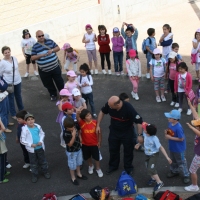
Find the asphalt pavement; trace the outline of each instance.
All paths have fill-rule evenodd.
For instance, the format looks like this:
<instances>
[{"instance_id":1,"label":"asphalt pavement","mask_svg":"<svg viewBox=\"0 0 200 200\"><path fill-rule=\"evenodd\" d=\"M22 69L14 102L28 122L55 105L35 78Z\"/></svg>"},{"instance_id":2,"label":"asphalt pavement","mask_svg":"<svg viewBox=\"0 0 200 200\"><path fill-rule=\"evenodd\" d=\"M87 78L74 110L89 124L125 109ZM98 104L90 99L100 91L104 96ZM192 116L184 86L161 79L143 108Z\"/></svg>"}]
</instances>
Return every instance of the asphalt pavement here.
<instances>
[{"instance_id":1,"label":"asphalt pavement","mask_svg":"<svg viewBox=\"0 0 200 200\"><path fill-rule=\"evenodd\" d=\"M46 158L49 164L49 170L52 176L50 180L45 179L41 174L37 183L31 183L31 174L28 169L23 169L23 157L21 147L15 142L17 121L12 129L14 133L8 133L6 142L8 150L8 159L12 166L9 177L10 182L0 185L0 199L5 200L17 199L18 200L38 200L42 198L43 194L51 192L55 192L57 196L64 196L79 193L85 193L89 192L91 188L97 185L104 187L109 187L112 191L115 187L119 176L123 169L123 148L121 148L121 162L118 170L111 175L104 174L103 178L98 178L97 174L88 175L86 161L83 166L82 173L88 177L87 181L79 180L80 186L74 186L70 181L70 175L64 148L60 146L60 128L59 124L55 122L58 112L55 102L51 102L48 92L43 86L40 80L36 80L33 76L27 79L23 78L22 87L22 92L25 109L34 115L37 123L41 125L46 135L45 140L46 151L45 149ZM171 94L166 94L167 102L156 103L152 82L143 77L140 82L139 87L139 94L140 100L136 101L132 99L130 94L132 86L128 78L124 76L93 75L94 83L93 89L95 106L97 114L111 95L118 95L122 92L126 92L130 97L130 102L133 106L146 122L155 124L158 129L157 136L168 153L167 142L164 137L164 131L167 127L168 122L163 113L168 112L173 109L170 105L171 99ZM133 164L134 168L133 176L139 188L147 187L146 183L149 178L144 165L145 156L143 152L135 151ZM194 155L193 151L194 143L194 133L187 127L186 122L191 122L192 116L186 116L187 109L186 102L184 102L184 108L182 113L182 117L180 121L185 131L187 145L186 156L189 167ZM157 167L159 176L166 186L180 186L184 187L181 177L177 177L167 180L166 175L169 170L169 166L167 161L161 152L160 154ZM105 172L108 166L109 155L107 142L109 131L108 127L110 121L109 116L105 116L101 125L103 136L101 151L103 158L101 165L102 171ZM197 83L192 86L197 88ZM64 77L66 82L66 77Z\"/></svg>"}]
</instances>

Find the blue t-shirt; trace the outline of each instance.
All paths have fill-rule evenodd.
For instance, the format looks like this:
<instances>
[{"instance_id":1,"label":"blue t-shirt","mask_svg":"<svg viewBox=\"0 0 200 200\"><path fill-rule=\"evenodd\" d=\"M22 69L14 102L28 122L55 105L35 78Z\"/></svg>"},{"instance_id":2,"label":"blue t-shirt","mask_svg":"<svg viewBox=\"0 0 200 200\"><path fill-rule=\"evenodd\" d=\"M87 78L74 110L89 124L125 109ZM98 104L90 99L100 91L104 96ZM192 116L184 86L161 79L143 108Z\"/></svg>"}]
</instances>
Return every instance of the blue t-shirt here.
<instances>
[{"instance_id":1,"label":"blue t-shirt","mask_svg":"<svg viewBox=\"0 0 200 200\"><path fill-rule=\"evenodd\" d=\"M146 46L148 46L152 52L156 47L156 41L154 37L150 37L146 39ZM150 38L150 39L149 40L149 38ZM151 41L150 42L150 40L151 40Z\"/></svg>"},{"instance_id":2,"label":"blue t-shirt","mask_svg":"<svg viewBox=\"0 0 200 200\"><path fill-rule=\"evenodd\" d=\"M36 143L40 142L39 130L37 126L35 126L32 128L31 128L27 126L32 136L33 142L33 144L38 144ZM42 146L36 146L34 149L36 150L42 148Z\"/></svg>"},{"instance_id":3,"label":"blue t-shirt","mask_svg":"<svg viewBox=\"0 0 200 200\"><path fill-rule=\"evenodd\" d=\"M186 149L186 142L185 138L184 131L180 123L179 122L175 125L172 125L169 121L168 128L170 128L174 133L174 137L181 138L179 139L184 138L184 139L185 140L181 141L168 140L169 142L169 151L173 152L180 153L184 152Z\"/></svg>"},{"instance_id":4,"label":"blue t-shirt","mask_svg":"<svg viewBox=\"0 0 200 200\"><path fill-rule=\"evenodd\" d=\"M160 149L161 145L157 136L153 135L155 136L149 136L144 133L143 134L144 138L144 142L145 154L148 155L152 155L158 152L159 152L159 147Z\"/></svg>"}]
</instances>

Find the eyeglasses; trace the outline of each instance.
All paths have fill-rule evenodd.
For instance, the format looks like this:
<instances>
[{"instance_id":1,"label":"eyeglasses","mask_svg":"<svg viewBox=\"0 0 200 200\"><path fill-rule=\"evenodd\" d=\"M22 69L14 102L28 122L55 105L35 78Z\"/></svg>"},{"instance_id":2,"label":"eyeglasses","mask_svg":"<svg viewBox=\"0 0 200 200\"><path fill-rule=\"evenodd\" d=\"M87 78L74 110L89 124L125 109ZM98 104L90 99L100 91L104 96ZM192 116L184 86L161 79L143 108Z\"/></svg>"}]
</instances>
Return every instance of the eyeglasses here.
<instances>
[{"instance_id":1,"label":"eyeglasses","mask_svg":"<svg viewBox=\"0 0 200 200\"><path fill-rule=\"evenodd\" d=\"M39 38L44 37L44 33L43 35L36 36Z\"/></svg>"}]
</instances>

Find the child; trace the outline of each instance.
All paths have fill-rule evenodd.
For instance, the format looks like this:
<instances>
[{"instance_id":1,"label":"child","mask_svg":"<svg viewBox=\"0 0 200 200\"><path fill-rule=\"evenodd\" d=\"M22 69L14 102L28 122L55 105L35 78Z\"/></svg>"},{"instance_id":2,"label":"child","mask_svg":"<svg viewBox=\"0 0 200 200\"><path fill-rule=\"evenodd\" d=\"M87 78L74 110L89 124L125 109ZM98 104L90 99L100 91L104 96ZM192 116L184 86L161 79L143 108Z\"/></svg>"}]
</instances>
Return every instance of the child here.
<instances>
[{"instance_id":1,"label":"child","mask_svg":"<svg viewBox=\"0 0 200 200\"><path fill-rule=\"evenodd\" d=\"M164 95L164 90L165 72L166 62L164 58L162 58L162 55L160 49L157 48L153 50L153 55L151 61L149 62L150 66L150 71L151 79L154 83L154 88L156 95L156 101L160 103L162 98L163 103L166 99ZM161 94L161 99L160 99L159 90L160 89Z\"/></svg>"},{"instance_id":2,"label":"child","mask_svg":"<svg viewBox=\"0 0 200 200\"><path fill-rule=\"evenodd\" d=\"M5 128L1 120L0 118L0 183L6 183L10 180L5 177L10 174L10 172L6 172L6 154L8 150L7 149L5 142L5 136L4 132Z\"/></svg>"},{"instance_id":3,"label":"child","mask_svg":"<svg viewBox=\"0 0 200 200\"><path fill-rule=\"evenodd\" d=\"M81 96L80 90L78 88L74 88L72 91L72 93L74 100L72 105L73 105L76 110L76 108L81 109L87 109L87 106L85 102L85 98L84 100Z\"/></svg>"},{"instance_id":4,"label":"child","mask_svg":"<svg viewBox=\"0 0 200 200\"><path fill-rule=\"evenodd\" d=\"M169 74L169 81L168 81L170 88L172 96L172 103L171 101L170 106L172 106L179 107L179 102L177 93L174 93L174 82L176 74L178 71L178 66L179 62L177 57L177 53L176 53L173 51L171 51L168 56L168 60L166 74Z\"/></svg>"},{"instance_id":5,"label":"child","mask_svg":"<svg viewBox=\"0 0 200 200\"><path fill-rule=\"evenodd\" d=\"M94 166L92 162L92 157L95 161L96 167L96 171L99 177L103 177L103 173L100 167L101 154L100 153L99 149L101 145L102 138L102 134L100 133L96 134L96 129L97 121L92 119L92 116L89 110L85 109L84 109L80 111L82 112L77 112L77 119L80 126L81 132L82 144L82 148L83 156L84 160L87 160L89 166L88 171L89 174L93 174L93 172Z\"/></svg>"},{"instance_id":6,"label":"child","mask_svg":"<svg viewBox=\"0 0 200 200\"><path fill-rule=\"evenodd\" d=\"M154 28L150 28L147 30L148 38L146 40L146 48L147 52L146 56L147 60L147 69L146 78L149 79L150 79L150 66L149 62L150 62L152 58L153 52L154 49L158 47L157 46L155 36L155 30Z\"/></svg>"},{"instance_id":7,"label":"child","mask_svg":"<svg viewBox=\"0 0 200 200\"><path fill-rule=\"evenodd\" d=\"M85 43L86 51L87 49L88 60L90 68L90 73L93 74L92 59L94 62L95 68L94 73L97 74L98 74L97 63L96 49L95 42L97 41L96 34L93 33L93 30L91 25L89 24L88 23L85 27L86 32L87 32L83 37L82 42Z\"/></svg>"},{"instance_id":8,"label":"child","mask_svg":"<svg viewBox=\"0 0 200 200\"><path fill-rule=\"evenodd\" d=\"M116 75L119 76L121 72L121 75L125 74L123 72L123 52L124 40L121 35L120 37L120 32L118 28L116 27L114 28L113 29L113 38L112 36L111 40L113 44L112 51L113 49L113 58L114 62L115 70Z\"/></svg>"},{"instance_id":9,"label":"child","mask_svg":"<svg viewBox=\"0 0 200 200\"><path fill-rule=\"evenodd\" d=\"M70 97L73 95L66 89L62 89L59 94L60 94L60 99L56 104L57 108L58 106L59 113L57 117L56 122L58 122L59 123L61 128L61 132L60 137L61 141L60 145L65 148L66 148L65 141L63 139L63 134L62 119L64 115L62 108L62 105L67 102L70 102L69 96Z\"/></svg>"},{"instance_id":10,"label":"child","mask_svg":"<svg viewBox=\"0 0 200 200\"><path fill-rule=\"evenodd\" d=\"M91 87L93 84L93 80L91 75L90 72L88 65L85 63L80 66L80 75L78 77L78 82L81 89L82 96L86 101L86 105L88 104L88 100L91 108L92 114L92 116L96 118L97 116L95 112L95 109L93 100L93 96L92 87Z\"/></svg>"},{"instance_id":11,"label":"child","mask_svg":"<svg viewBox=\"0 0 200 200\"><path fill-rule=\"evenodd\" d=\"M110 43L110 39L108 33L107 35L107 30L105 26L103 25L99 25L98 28L99 32L98 39L99 49L101 60L101 65L103 74L107 74L106 70L104 68L104 61L106 57L106 60L108 68L108 74L111 75L111 67L110 56L110 52L111 50L109 45Z\"/></svg>"},{"instance_id":12,"label":"child","mask_svg":"<svg viewBox=\"0 0 200 200\"><path fill-rule=\"evenodd\" d=\"M29 66L31 62L33 65L34 70L34 74L37 76L39 75L37 71L36 70L36 66L35 61L32 61L31 58L31 53L33 45L36 43L36 40L33 38L31 36L28 29L24 29L22 33L23 34L22 37L23 38L21 42L22 52L26 60L26 72L24 76L24 77L28 77L29 75Z\"/></svg>"},{"instance_id":13,"label":"child","mask_svg":"<svg viewBox=\"0 0 200 200\"><path fill-rule=\"evenodd\" d=\"M133 91L131 93L132 96L135 100L139 100L138 91L139 80L141 76L141 64L139 59L136 59L136 51L134 49L130 49L129 51L129 55L130 59L127 60L126 63L127 70L129 78L133 86Z\"/></svg>"},{"instance_id":14,"label":"child","mask_svg":"<svg viewBox=\"0 0 200 200\"><path fill-rule=\"evenodd\" d=\"M125 93L121 93L119 96L119 97L121 101L125 101L129 102L130 101L129 96Z\"/></svg>"},{"instance_id":15,"label":"child","mask_svg":"<svg viewBox=\"0 0 200 200\"><path fill-rule=\"evenodd\" d=\"M37 182L38 178L38 164L40 166L45 178L48 179L50 179L50 174L48 171L48 164L45 157L44 150L45 149L44 144L44 140L45 134L42 129L41 126L35 123L35 119L33 115L29 113L27 114L26 114L24 119L26 122L26 124L23 128L22 126L22 131L20 141L26 148L29 153L30 165L32 173L32 182L35 183Z\"/></svg>"},{"instance_id":16,"label":"child","mask_svg":"<svg viewBox=\"0 0 200 200\"><path fill-rule=\"evenodd\" d=\"M169 129L165 130L165 138L168 140L169 146L170 155L172 162L170 166L170 171L167 175L168 178L171 178L179 175L179 170L181 170L183 174L183 181L185 184L189 183L190 180L189 175L186 158L185 159L186 141L184 131L179 121L181 117L181 113L177 110L172 110L172 111L168 113L164 113L165 115L168 119L168 128Z\"/></svg>"},{"instance_id":17,"label":"child","mask_svg":"<svg viewBox=\"0 0 200 200\"><path fill-rule=\"evenodd\" d=\"M144 132L143 134L144 138L140 136L138 136L138 141L141 142L137 144L136 147L137 149L143 142L145 151L146 159L145 163L148 171L148 175L152 176L150 177L152 178L148 181L148 185L152 185L152 184L156 183L155 187L154 188L154 192L158 190L164 186L164 184L160 179L157 173L156 167L157 165L157 160L159 156L159 151L161 151L171 165L172 161L168 156L163 146L161 145L159 140L157 136L156 137L157 129L154 124L148 124L145 122L143 122L142 125Z\"/></svg>"},{"instance_id":18,"label":"child","mask_svg":"<svg viewBox=\"0 0 200 200\"><path fill-rule=\"evenodd\" d=\"M200 28L198 29L197 29L195 33L194 38L192 41L193 46L192 51L191 53L194 54L196 54L195 71L196 69L196 80L199 80L199 76L200 60Z\"/></svg>"},{"instance_id":19,"label":"child","mask_svg":"<svg viewBox=\"0 0 200 200\"><path fill-rule=\"evenodd\" d=\"M124 25L127 25L125 24L127 23L123 22L121 30L121 33L123 37L125 40L126 56L126 60L129 59L129 50L132 49L136 50L136 54L138 58L137 46L136 41L138 37L138 32L137 28L136 28L132 25L128 25L126 30L125 31L124 33Z\"/></svg>"},{"instance_id":20,"label":"child","mask_svg":"<svg viewBox=\"0 0 200 200\"><path fill-rule=\"evenodd\" d=\"M187 95L190 91L192 88L192 77L190 73L188 72L188 68L185 62L181 62L178 66L178 73L176 73L174 84L174 92L177 93L178 93L179 103L179 112L183 112L182 111L183 98L185 97L187 101ZM191 110L188 105L187 115L191 115Z\"/></svg>"},{"instance_id":21,"label":"child","mask_svg":"<svg viewBox=\"0 0 200 200\"><path fill-rule=\"evenodd\" d=\"M193 116L195 120L191 121L192 125L191 126L188 122L187 124L189 128L193 131L196 136L195 135L194 147L194 151L195 155L190 166L189 170L191 174L192 185L188 186L184 188L187 191L195 192L200 190L199 189L197 181L198 177L197 176L197 170L199 169L200 165L200 122L198 114L195 109L192 105L189 99L188 98L188 103L192 112Z\"/></svg>"},{"instance_id":22,"label":"child","mask_svg":"<svg viewBox=\"0 0 200 200\"><path fill-rule=\"evenodd\" d=\"M23 152L24 159L25 165L24 163L23 168L25 168L25 169L30 167L30 163L29 156L28 152L25 146L26 145L24 145L21 143L20 143L20 139L21 135L22 129L26 124L26 121L24 119L26 114L28 114L28 112L24 110L20 111L16 114L17 121L18 123L17 130L16 143L19 143Z\"/></svg>"},{"instance_id":23,"label":"child","mask_svg":"<svg viewBox=\"0 0 200 200\"><path fill-rule=\"evenodd\" d=\"M177 52L177 56L176 56L179 62L180 62L184 61L182 60L182 56L178 53L179 49L179 47L178 43L172 43L172 52L173 50L176 54ZM166 58L166 62L167 60L168 62L169 54L167 54Z\"/></svg>"},{"instance_id":24,"label":"child","mask_svg":"<svg viewBox=\"0 0 200 200\"><path fill-rule=\"evenodd\" d=\"M160 44L163 48L163 50L162 54L165 59L166 59L167 54L169 54L171 50L171 45L173 41L173 33L171 33L171 28L169 24L164 24L163 27L163 34L160 39L159 42L159 46Z\"/></svg>"},{"instance_id":25,"label":"child","mask_svg":"<svg viewBox=\"0 0 200 200\"><path fill-rule=\"evenodd\" d=\"M70 170L71 180L71 182L75 185L79 185L79 184L75 176L75 171L76 169L77 177L78 179L87 180L87 177L81 174L80 167L82 164L83 159L82 157L81 144L80 139L77 128L75 124L73 119L70 117L64 119L64 132L63 137L65 141L66 145L66 153L68 160L68 166Z\"/></svg>"},{"instance_id":26,"label":"child","mask_svg":"<svg viewBox=\"0 0 200 200\"><path fill-rule=\"evenodd\" d=\"M77 63L79 60L79 56L77 52L78 51L76 51L71 47L69 43L65 43L61 49L64 50L64 58L63 60L64 68L67 72L70 64L71 62L73 66L73 69L76 73L77 71Z\"/></svg>"}]
</instances>

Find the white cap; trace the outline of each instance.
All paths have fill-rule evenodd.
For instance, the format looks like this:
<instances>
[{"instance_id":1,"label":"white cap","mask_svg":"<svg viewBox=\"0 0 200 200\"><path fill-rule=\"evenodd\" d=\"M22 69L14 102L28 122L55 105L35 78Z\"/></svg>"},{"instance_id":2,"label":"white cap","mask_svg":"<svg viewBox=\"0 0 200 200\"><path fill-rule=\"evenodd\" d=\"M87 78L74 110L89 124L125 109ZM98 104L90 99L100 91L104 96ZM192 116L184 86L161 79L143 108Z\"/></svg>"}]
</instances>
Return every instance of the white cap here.
<instances>
[{"instance_id":1,"label":"white cap","mask_svg":"<svg viewBox=\"0 0 200 200\"><path fill-rule=\"evenodd\" d=\"M80 90L78 88L74 88L72 91L72 95L77 96L81 95Z\"/></svg>"},{"instance_id":2,"label":"white cap","mask_svg":"<svg viewBox=\"0 0 200 200\"><path fill-rule=\"evenodd\" d=\"M177 53L173 51L172 50L169 54L168 58L170 58L174 59L177 55Z\"/></svg>"}]
</instances>

